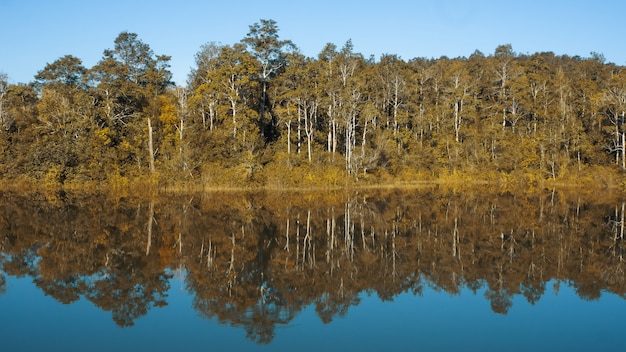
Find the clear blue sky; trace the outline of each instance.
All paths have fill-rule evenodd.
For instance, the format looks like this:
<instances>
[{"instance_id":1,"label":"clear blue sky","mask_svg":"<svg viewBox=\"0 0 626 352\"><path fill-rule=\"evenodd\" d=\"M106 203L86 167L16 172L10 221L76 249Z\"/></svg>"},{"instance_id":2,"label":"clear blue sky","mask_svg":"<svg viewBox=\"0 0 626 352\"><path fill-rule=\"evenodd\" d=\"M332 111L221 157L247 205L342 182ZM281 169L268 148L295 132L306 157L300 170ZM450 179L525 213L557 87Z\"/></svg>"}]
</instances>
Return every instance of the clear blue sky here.
<instances>
[{"instance_id":1,"label":"clear blue sky","mask_svg":"<svg viewBox=\"0 0 626 352\"><path fill-rule=\"evenodd\" d=\"M277 20L281 39L291 39L306 56L316 56L329 41L340 47L351 38L356 51L367 57L374 55L377 59L383 53L396 54L406 60L417 57L470 56L476 49L490 55L498 45L510 43L516 53L531 53L543 51L586 57L593 51L604 54L608 62L626 66L626 35L621 18L626 14L626 1L616 0L528 0L524 1L504 0L406 0L350 1L334 0L300 1L268 1L113 0L0 0L0 71L7 74L11 83L30 82L38 71L57 59L68 54L80 58L88 69L96 64L105 49L112 48L114 40L121 31L134 32L158 54L171 55L171 69L177 84L184 85L201 44L213 41L233 45L246 35L250 25L262 19Z\"/></svg>"}]
</instances>

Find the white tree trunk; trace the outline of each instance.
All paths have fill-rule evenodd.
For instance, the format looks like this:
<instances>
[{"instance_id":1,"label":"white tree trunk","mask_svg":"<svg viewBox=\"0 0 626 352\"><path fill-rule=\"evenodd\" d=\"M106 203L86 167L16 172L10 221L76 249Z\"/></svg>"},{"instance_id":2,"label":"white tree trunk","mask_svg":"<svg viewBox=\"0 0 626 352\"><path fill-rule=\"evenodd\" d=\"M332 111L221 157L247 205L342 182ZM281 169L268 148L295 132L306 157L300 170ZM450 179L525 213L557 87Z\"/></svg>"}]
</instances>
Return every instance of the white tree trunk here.
<instances>
[{"instance_id":1,"label":"white tree trunk","mask_svg":"<svg viewBox=\"0 0 626 352\"><path fill-rule=\"evenodd\" d=\"M148 117L147 121L148 125L148 139L149 156L150 170L151 174L155 174L155 162L154 157L153 136L153 132L151 123L151 119Z\"/></svg>"}]
</instances>

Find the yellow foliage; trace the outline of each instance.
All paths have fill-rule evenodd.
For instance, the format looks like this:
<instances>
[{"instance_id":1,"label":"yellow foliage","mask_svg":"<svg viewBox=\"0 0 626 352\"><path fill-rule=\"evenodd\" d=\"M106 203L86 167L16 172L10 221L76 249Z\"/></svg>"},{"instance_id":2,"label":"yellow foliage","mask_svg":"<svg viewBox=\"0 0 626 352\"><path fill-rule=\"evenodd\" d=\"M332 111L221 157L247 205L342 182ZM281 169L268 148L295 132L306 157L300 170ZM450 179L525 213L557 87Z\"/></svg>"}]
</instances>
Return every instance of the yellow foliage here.
<instances>
[{"instance_id":1,"label":"yellow foliage","mask_svg":"<svg viewBox=\"0 0 626 352\"><path fill-rule=\"evenodd\" d=\"M418 171L413 168L405 167L401 167L397 172L396 179L397 177L397 181L406 182L415 182L420 180L419 173Z\"/></svg>"},{"instance_id":2,"label":"yellow foliage","mask_svg":"<svg viewBox=\"0 0 626 352\"><path fill-rule=\"evenodd\" d=\"M125 154L130 154L132 153L134 149L133 147L128 141L124 140L119 144L118 149L121 153L117 156L121 159L124 159L128 156Z\"/></svg>"},{"instance_id":3,"label":"yellow foliage","mask_svg":"<svg viewBox=\"0 0 626 352\"><path fill-rule=\"evenodd\" d=\"M324 175L324 184L334 187L337 187L341 185L345 180L345 171L333 166L326 168L326 172Z\"/></svg>"},{"instance_id":4,"label":"yellow foliage","mask_svg":"<svg viewBox=\"0 0 626 352\"><path fill-rule=\"evenodd\" d=\"M168 126L174 125L179 122L178 115L176 110L176 106L165 97L163 96L159 96L160 110L159 120L165 125Z\"/></svg>"},{"instance_id":5,"label":"yellow foliage","mask_svg":"<svg viewBox=\"0 0 626 352\"><path fill-rule=\"evenodd\" d=\"M129 185L129 180L127 177L120 175L119 170L115 170L115 171L109 174L107 178L110 187L114 189L118 189L127 188Z\"/></svg>"},{"instance_id":6,"label":"yellow foliage","mask_svg":"<svg viewBox=\"0 0 626 352\"><path fill-rule=\"evenodd\" d=\"M99 140L98 146L107 146L111 143L110 132L110 128L106 127L101 129L98 129L94 132L95 138L98 142Z\"/></svg>"},{"instance_id":7,"label":"yellow foliage","mask_svg":"<svg viewBox=\"0 0 626 352\"><path fill-rule=\"evenodd\" d=\"M58 187L60 185L60 181L62 172L62 167L59 165L55 165L53 166L52 166L48 169L46 174L42 180L45 187L48 188Z\"/></svg>"},{"instance_id":8,"label":"yellow foliage","mask_svg":"<svg viewBox=\"0 0 626 352\"><path fill-rule=\"evenodd\" d=\"M314 185L315 183L315 175L314 175L310 172L306 172L305 174L305 178L304 178L306 183L309 184Z\"/></svg>"}]
</instances>

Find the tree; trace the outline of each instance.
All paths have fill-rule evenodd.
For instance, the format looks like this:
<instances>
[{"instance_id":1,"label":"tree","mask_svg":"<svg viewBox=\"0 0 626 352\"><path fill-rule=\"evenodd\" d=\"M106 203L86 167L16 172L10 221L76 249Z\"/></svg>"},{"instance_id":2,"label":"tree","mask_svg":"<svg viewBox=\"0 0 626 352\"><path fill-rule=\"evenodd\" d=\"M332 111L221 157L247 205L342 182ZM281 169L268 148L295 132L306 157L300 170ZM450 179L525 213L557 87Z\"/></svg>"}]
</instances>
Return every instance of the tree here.
<instances>
[{"instance_id":1,"label":"tree","mask_svg":"<svg viewBox=\"0 0 626 352\"><path fill-rule=\"evenodd\" d=\"M228 46L223 46L216 61L214 70L207 72L206 77L207 84L200 85L202 89L201 93L218 97L218 102L222 104L226 103L230 118L231 123L226 124L231 127L233 139L240 138L243 144L248 139L255 139L255 133L250 133L256 130L253 125L249 123L252 112L250 108L251 102L255 100L253 94L256 84L252 78L257 69L256 63L250 54L244 51L243 45L237 44L232 47Z\"/></svg>"},{"instance_id":2,"label":"tree","mask_svg":"<svg viewBox=\"0 0 626 352\"><path fill-rule=\"evenodd\" d=\"M467 68L467 64L464 60L456 59L450 62L447 72L446 92L452 108L452 123L455 142L460 143L460 132L465 113L464 108L470 95L470 93L472 82Z\"/></svg>"},{"instance_id":3,"label":"tree","mask_svg":"<svg viewBox=\"0 0 626 352\"><path fill-rule=\"evenodd\" d=\"M134 33L122 32L115 40L114 49L106 49L99 63L90 70L89 74L100 100L104 103L105 116L110 119L109 123L116 125L125 125L126 119L142 111L148 104L148 99L165 92L165 89L173 84L171 80L172 76L168 69L170 57L163 55L155 55L147 44L143 43Z\"/></svg>"},{"instance_id":4,"label":"tree","mask_svg":"<svg viewBox=\"0 0 626 352\"><path fill-rule=\"evenodd\" d=\"M510 96L511 95L510 88L510 80L518 75L519 73L515 66L515 60L514 62L515 55L510 44L500 45L495 49L494 57L495 61L496 87L494 87L497 92L496 95L498 99L499 106L502 112L502 124L503 130L507 123L507 115Z\"/></svg>"},{"instance_id":5,"label":"tree","mask_svg":"<svg viewBox=\"0 0 626 352\"><path fill-rule=\"evenodd\" d=\"M249 51L257 60L260 64L260 68L258 73L261 86L261 96L259 104L259 115L261 126L261 132L266 140L271 140L275 138L275 130L276 126L273 121L265 122L265 111L267 106L269 106L267 91L270 80L284 68L286 64L286 57L287 53L296 49L295 45L289 40L279 40L277 21L261 19L260 23L256 23L250 26L248 34L242 41L247 47Z\"/></svg>"},{"instance_id":6,"label":"tree","mask_svg":"<svg viewBox=\"0 0 626 352\"><path fill-rule=\"evenodd\" d=\"M608 132L612 135L607 147L610 153L615 153L615 161L618 165L621 156L621 166L622 170L626 170L626 84L626 73L622 72L618 74L614 74L608 86L605 90L605 113L613 131Z\"/></svg>"},{"instance_id":7,"label":"tree","mask_svg":"<svg viewBox=\"0 0 626 352\"><path fill-rule=\"evenodd\" d=\"M202 84L206 82L206 77L209 72L213 71L216 67L217 58L220 54L223 45L216 42L209 42L202 45L199 51L194 55L195 63L195 67L191 69L188 78L187 83L190 89L195 89Z\"/></svg>"},{"instance_id":8,"label":"tree","mask_svg":"<svg viewBox=\"0 0 626 352\"><path fill-rule=\"evenodd\" d=\"M322 102L326 111L326 118L328 126L327 148L328 152L332 152L333 156L337 152L337 148L339 136L338 127L338 105L340 86L335 77L337 70L337 59L339 54L336 45L328 42L318 57L318 61L321 68L319 72L321 85L324 95Z\"/></svg>"},{"instance_id":9,"label":"tree","mask_svg":"<svg viewBox=\"0 0 626 352\"><path fill-rule=\"evenodd\" d=\"M360 122L358 118L361 104L364 98L363 89L363 81L359 74L365 70L360 69L365 64L362 55L354 52L354 48L351 40L348 40L341 49L336 61L338 65L337 70L340 87L338 98L338 115L344 127L344 141L346 164L346 173L350 175L357 172L356 160L353 156L357 140L357 128Z\"/></svg>"},{"instance_id":10,"label":"tree","mask_svg":"<svg viewBox=\"0 0 626 352\"><path fill-rule=\"evenodd\" d=\"M38 107L40 119L52 133L59 132L66 135L71 134L75 137L85 132L91 118L92 107L86 95L86 87L84 83L84 77L86 70L80 59L67 55L49 64L35 76L36 84L41 96Z\"/></svg>"},{"instance_id":11,"label":"tree","mask_svg":"<svg viewBox=\"0 0 626 352\"><path fill-rule=\"evenodd\" d=\"M408 75L404 69L404 63L400 58L395 55L386 54L381 57L380 62L375 66L378 68L377 73L381 86L380 92L382 95L380 102L377 103L382 111L381 117L385 118L384 123L386 127L391 129L393 133L393 138L399 141L397 138L401 128L408 125L408 117L406 111L407 94L406 93Z\"/></svg>"},{"instance_id":12,"label":"tree","mask_svg":"<svg viewBox=\"0 0 626 352\"><path fill-rule=\"evenodd\" d=\"M214 126L217 121L217 106L219 98L219 91L211 88L211 73L216 70L219 63L219 57L222 51L223 46L213 42L202 45L199 52L195 54L195 59L196 67L192 69L188 79L189 90L193 93L189 101L190 108L196 115L200 115L202 123L202 127L205 129L213 130Z\"/></svg>"},{"instance_id":13,"label":"tree","mask_svg":"<svg viewBox=\"0 0 626 352\"><path fill-rule=\"evenodd\" d=\"M170 57L165 55L155 55L148 45L142 42L135 33L121 32L114 42L114 48L105 50L99 63L87 72L94 87L94 94L98 104L98 111L96 115L99 126L105 131L112 147L117 149L117 164L126 166L136 164L139 171L146 162L151 165L155 154L145 150L148 145L150 131L153 127L152 120L158 117L160 112L153 107L160 106L155 102L160 94L166 94L166 89L173 84L171 80L173 74L168 70Z\"/></svg>"},{"instance_id":14,"label":"tree","mask_svg":"<svg viewBox=\"0 0 626 352\"><path fill-rule=\"evenodd\" d=\"M44 86L59 85L71 88L85 88L84 76L87 71L83 65L81 60L71 55L66 55L47 65L43 70L39 71L35 77L37 86Z\"/></svg>"},{"instance_id":15,"label":"tree","mask_svg":"<svg viewBox=\"0 0 626 352\"><path fill-rule=\"evenodd\" d=\"M297 52L288 56L289 64L286 68L284 73L280 76L273 88L272 92L274 99L272 110L278 119L278 125L279 131L283 131L283 124L287 131L285 138L286 140L286 151L288 155L291 154L292 136L292 128L295 128L297 134L295 139L296 151L297 155L301 152L302 134L302 106L300 103L309 98L309 89L311 81L306 75L310 72L310 68L305 57Z\"/></svg>"},{"instance_id":16,"label":"tree","mask_svg":"<svg viewBox=\"0 0 626 352\"><path fill-rule=\"evenodd\" d=\"M0 126L2 126L6 129L4 108L6 97L8 86L8 78L7 74L0 72Z\"/></svg>"}]
</instances>

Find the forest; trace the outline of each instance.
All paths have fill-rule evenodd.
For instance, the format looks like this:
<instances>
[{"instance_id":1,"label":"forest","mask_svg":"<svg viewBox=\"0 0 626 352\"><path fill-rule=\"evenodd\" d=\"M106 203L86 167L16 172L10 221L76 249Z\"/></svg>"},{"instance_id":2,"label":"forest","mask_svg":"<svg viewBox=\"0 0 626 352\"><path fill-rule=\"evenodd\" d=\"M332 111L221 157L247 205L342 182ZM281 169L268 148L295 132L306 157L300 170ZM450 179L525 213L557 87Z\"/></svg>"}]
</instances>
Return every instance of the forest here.
<instances>
[{"instance_id":1,"label":"forest","mask_svg":"<svg viewBox=\"0 0 626 352\"><path fill-rule=\"evenodd\" d=\"M515 53L511 44L498 45L491 55L476 51L467 57L414 58L407 61L393 54L367 58L355 51L350 39L341 46L329 42L315 58L302 55L293 41L281 39L277 22L263 19L249 27L249 32L240 42L229 45L208 42L199 49L185 87L174 85L169 67L170 56L157 54L134 33L121 32L94 67L84 67L80 58L68 54L43 67L29 84L9 84L9 75L0 74L0 162L4 184L44 185L48 187L129 187L141 185L197 190L213 188L334 188L348 185L415 184L426 182L489 183L541 186L546 183L588 185L607 188L624 188L623 174L626 169L626 73L623 66L607 62L601 53L592 52L588 58L544 52L529 54Z\"/></svg>"}]
</instances>

